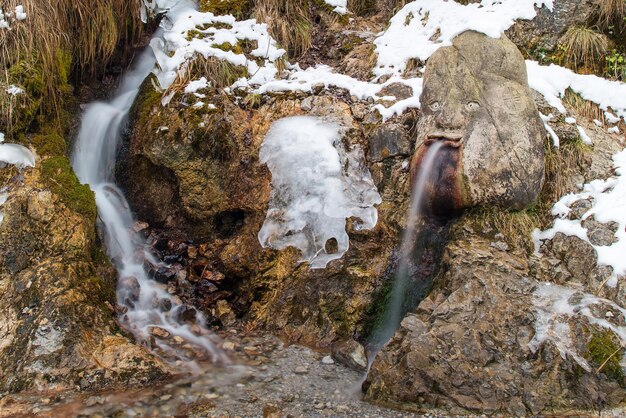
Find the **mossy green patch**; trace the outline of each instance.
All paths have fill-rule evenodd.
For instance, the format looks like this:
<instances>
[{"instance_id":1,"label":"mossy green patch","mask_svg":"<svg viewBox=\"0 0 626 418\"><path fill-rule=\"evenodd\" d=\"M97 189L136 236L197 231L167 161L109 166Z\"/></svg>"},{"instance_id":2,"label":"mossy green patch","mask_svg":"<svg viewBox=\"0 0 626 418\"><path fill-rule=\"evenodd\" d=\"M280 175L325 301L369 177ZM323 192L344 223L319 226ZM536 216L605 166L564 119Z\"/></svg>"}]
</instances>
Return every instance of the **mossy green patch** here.
<instances>
[{"instance_id":1,"label":"mossy green patch","mask_svg":"<svg viewBox=\"0 0 626 418\"><path fill-rule=\"evenodd\" d=\"M39 134L32 137L32 142L36 149L38 154L42 156L62 156L66 154L67 150L67 146L65 141L63 137L56 133L45 135Z\"/></svg>"},{"instance_id":2,"label":"mossy green patch","mask_svg":"<svg viewBox=\"0 0 626 418\"><path fill-rule=\"evenodd\" d=\"M68 208L85 216L90 220L95 222L97 211L94 193L91 190L88 185L82 185L74 173L70 165L69 159L64 156L57 156L46 159L42 163L42 175L46 183L52 192L59 196L63 202Z\"/></svg>"},{"instance_id":3,"label":"mossy green patch","mask_svg":"<svg viewBox=\"0 0 626 418\"><path fill-rule=\"evenodd\" d=\"M624 348L620 344L619 339L611 330L595 330L591 332L591 337L587 345L587 352L585 357L598 368L604 365L601 370L606 376L617 381L621 386L626 386L626 382L624 373L620 364L624 354Z\"/></svg>"},{"instance_id":4,"label":"mossy green patch","mask_svg":"<svg viewBox=\"0 0 626 418\"><path fill-rule=\"evenodd\" d=\"M210 12L216 15L232 15L239 20L248 18L253 6L253 1L249 0L200 0L199 5L201 12Z\"/></svg>"}]
</instances>

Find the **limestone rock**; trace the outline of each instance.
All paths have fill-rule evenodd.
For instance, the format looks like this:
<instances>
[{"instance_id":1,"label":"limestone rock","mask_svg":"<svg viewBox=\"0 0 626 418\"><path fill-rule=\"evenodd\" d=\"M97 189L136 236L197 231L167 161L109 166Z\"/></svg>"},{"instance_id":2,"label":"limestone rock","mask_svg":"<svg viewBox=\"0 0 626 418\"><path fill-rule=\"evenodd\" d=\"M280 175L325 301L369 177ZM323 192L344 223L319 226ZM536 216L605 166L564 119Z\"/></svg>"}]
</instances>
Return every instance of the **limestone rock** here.
<instances>
[{"instance_id":1,"label":"limestone rock","mask_svg":"<svg viewBox=\"0 0 626 418\"><path fill-rule=\"evenodd\" d=\"M454 240L448 244L441 271L435 282L435 289L422 304L430 305L405 318L396 334L375 359L365 385L367 399L403 407L422 408L437 406L452 414L479 413L524 416L578 409L599 409L619 404L626 395L620 386L623 382L596 372L597 367L586 370L568 353L549 340L536 347L531 344L538 331L537 312L533 294L539 282L531 276L524 256L501 252L489 246L489 240L476 234L457 229ZM574 342L571 348L584 357L589 351L596 331L583 315L570 318L562 332Z\"/></svg>"},{"instance_id":2,"label":"limestone rock","mask_svg":"<svg viewBox=\"0 0 626 418\"><path fill-rule=\"evenodd\" d=\"M454 38L452 46L439 49L428 61L424 77L424 87L421 97L423 116L419 123L416 150L412 163L413 177L417 174L421 162L430 146L438 140L444 144L435 164L441 167L439 177L431 179L434 185L429 193L432 208L436 212L448 213L464 208L482 204L493 204L519 210L535 200L541 188L544 174L544 129L528 85L524 59L516 46L505 37L494 39L475 32L466 32Z\"/></svg>"},{"instance_id":3,"label":"limestone rock","mask_svg":"<svg viewBox=\"0 0 626 418\"><path fill-rule=\"evenodd\" d=\"M363 346L354 340L348 340L336 343L332 346L332 356L340 363L359 371L364 371L367 369L368 363L367 355Z\"/></svg>"},{"instance_id":4,"label":"limestone rock","mask_svg":"<svg viewBox=\"0 0 626 418\"><path fill-rule=\"evenodd\" d=\"M94 257L99 251L96 247L95 220L71 210L43 184L39 163L37 168L29 170L7 182L9 189L9 198L2 208L5 220L0 227L0 392L72 388L97 389L114 385L137 385L161 379L167 375L167 369L143 347L136 345L126 336L122 336L114 319L115 289L115 272L104 256Z\"/></svg>"}]
</instances>

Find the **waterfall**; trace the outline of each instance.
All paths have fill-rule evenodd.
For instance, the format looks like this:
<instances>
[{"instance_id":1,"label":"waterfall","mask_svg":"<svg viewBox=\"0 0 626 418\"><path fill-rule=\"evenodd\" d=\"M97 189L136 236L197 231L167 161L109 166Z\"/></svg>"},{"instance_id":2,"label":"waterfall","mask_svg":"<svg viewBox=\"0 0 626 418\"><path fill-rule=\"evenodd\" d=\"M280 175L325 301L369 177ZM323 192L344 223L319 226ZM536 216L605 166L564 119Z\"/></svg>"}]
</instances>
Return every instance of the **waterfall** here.
<instances>
[{"instance_id":1,"label":"waterfall","mask_svg":"<svg viewBox=\"0 0 626 418\"><path fill-rule=\"evenodd\" d=\"M179 318L183 306L167 292L166 286L158 283L150 278L144 266L146 262L160 264L148 250L142 237L133 230L134 219L124 194L114 183L114 168L122 129L142 83L155 67L156 59L152 50L149 46L140 56L134 68L124 77L120 87L109 102L96 102L88 105L84 111L81 126L72 157L72 165L80 181L89 185L95 193L99 219L99 225L108 254L118 270L117 301L124 312L120 314L120 323L140 342L150 346L154 353L167 360L190 366L195 365L194 359L209 359L214 362L227 363L228 359L219 347L220 343L216 335L204 327L206 319L197 311L194 324L183 323ZM156 40L161 35L160 31L155 36Z\"/></svg>"},{"instance_id":2,"label":"waterfall","mask_svg":"<svg viewBox=\"0 0 626 418\"><path fill-rule=\"evenodd\" d=\"M405 304L406 296L409 291L410 266L416 243L422 216L422 208L429 182L433 180L438 153L444 145L444 141L437 141L430 146L422 162L411 193L411 202L407 215L407 227L403 232L398 263L384 313L371 338L372 342L368 355L370 366L378 351L394 334L400 323L405 312Z\"/></svg>"}]
</instances>

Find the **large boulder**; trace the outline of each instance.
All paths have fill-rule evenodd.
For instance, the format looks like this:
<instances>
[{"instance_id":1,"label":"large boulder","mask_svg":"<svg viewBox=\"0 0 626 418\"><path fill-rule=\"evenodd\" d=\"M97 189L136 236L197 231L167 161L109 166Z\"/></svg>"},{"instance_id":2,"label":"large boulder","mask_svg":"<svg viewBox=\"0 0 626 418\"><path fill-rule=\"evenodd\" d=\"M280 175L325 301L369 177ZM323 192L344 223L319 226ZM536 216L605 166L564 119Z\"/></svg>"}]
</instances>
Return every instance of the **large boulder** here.
<instances>
[{"instance_id":1,"label":"large boulder","mask_svg":"<svg viewBox=\"0 0 626 418\"><path fill-rule=\"evenodd\" d=\"M430 201L435 212L453 212L465 208L483 204L493 204L507 208L520 209L534 202L541 189L544 173L544 128L528 85L525 62L517 47L505 37L494 39L472 31L456 36L452 46L439 49L428 61L424 77L424 87L420 98L423 114L419 122L415 154L412 161L412 172L415 177L428 150L436 141L444 144L435 165L440 168L431 180Z\"/></svg>"},{"instance_id":2,"label":"large boulder","mask_svg":"<svg viewBox=\"0 0 626 418\"><path fill-rule=\"evenodd\" d=\"M622 329L624 319L614 303L568 288L542 283L531 276L524 252L509 251L493 242L493 237L477 231L477 227L464 219L454 228L452 241L447 245L440 273L435 281L435 288L413 313L405 317L397 333L376 357L365 384L367 399L414 410L436 406L453 413L473 412L524 416L570 410L594 410L617 405L625 399L624 376L619 365L621 354L611 360L598 372L603 363L619 346L619 339L613 330ZM612 330L598 325L608 320Z\"/></svg>"},{"instance_id":3,"label":"large boulder","mask_svg":"<svg viewBox=\"0 0 626 418\"><path fill-rule=\"evenodd\" d=\"M336 341L362 337L367 331L366 317L390 270L398 235L402 227L408 199L408 179L409 133L406 127L412 125L415 118L413 111L388 121L386 131L361 103L353 102L341 92L321 92L315 95L300 94L250 95L239 100L216 90L202 91L209 96L216 109L194 109L180 105L186 98L182 95L176 95L168 107L162 107L148 83L137 101L128 145L129 157L118 176L124 184L131 204L139 218L152 226L151 233L158 236L157 243L168 242L167 248L193 248L182 256L163 251L162 255L181 263L188 272L186 279L176 281L181 297L211 316L219 299L227 301L237 316L257 326L281 333L290 340L321 347L329 347ZM360 159L365 171L369 169L383 201L378 207L378 223L372 230L359 230L356 219L348 219L346 227L350 240L348 251L338 260L331 261L325 269L311 269L309 264L299 262L300 256L295 248L276 250L260 246L259 234L267 215L272 193L271 172L260 161L260 148L273 122L292 116L313 116L340 127L343 134L340 143L348 149L357 147L369 157ZM363 121L366 117L376 121L365 129Z\"/></svg>"},{"instance_id":4,"label":"large boulder","mask_svg":"<svg viewBox=\"0 0 626 418\"><path fill-rule=\"evenodd\" d=\"M36 389L41 390L72 388L97 389L117 384L127 386L151 382L165 377L167 372L162 364L143 347L134 344L116 324L113 309L115 301L115 271L98 247L95 225L95 199L87 187L79 185L65 157L54 157L44 160L38 159L36 168L18 174L14 169L1 169L0 183L8 193L8 199L1 208L4 218L0 225L0 392L13 392Z\"/></svg>"}]
</instances>

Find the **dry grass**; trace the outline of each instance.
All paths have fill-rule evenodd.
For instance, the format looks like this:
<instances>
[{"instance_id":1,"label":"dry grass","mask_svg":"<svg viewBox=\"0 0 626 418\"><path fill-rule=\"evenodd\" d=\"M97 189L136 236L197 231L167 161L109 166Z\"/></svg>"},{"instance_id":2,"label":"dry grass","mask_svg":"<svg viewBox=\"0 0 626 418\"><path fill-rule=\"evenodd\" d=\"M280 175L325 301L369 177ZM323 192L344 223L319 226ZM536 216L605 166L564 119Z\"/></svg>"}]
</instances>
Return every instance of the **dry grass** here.
<instances>
[{"instance_id":1,"label":"dry grass","mask_svg":"<svg viewBox=\"0 0 626 418\"><path fill-rule=\"evenodd\" d=\"M596 0L596 4L598 17L598 25L604 30L616 29L619 33L623 32L626 27L626 1L622 0Z\"/></svg>"},{"instance_id":2,"label":"dry grass","mask_svg":"<svg viewBox=\"0 0 626 418\"><path fill-rule=\"evenodd\" d=\"M16 98L7 96L5 89L0 89L0 130L10 131L16 128L23 128L20 123L28 124L28 120L16 120L33 118L35 114L58 115L62 99L68 92L70 74L74 72L80 74L95 74L104 69L121 40L133 40L141 34L138 0L5 0L2 5L4 11L13 10L16 5L22 5L27 15L26 20L11 22L11 30L2 30L0 38L0 86L15 84L24 89L28 97Z\"/></svg>"},{"instance_id":3,"label":"dry grass","mask_svg":"<svg viewBox=\"0 0 626 418\"><path fill-rule=\"evenodd\" d=\"M347 5L348 10L354 13L359 16L369 15L376 12L377 8L377 4L376 0L348 0Z\"/></svg>"},{"instance_id":4,"label":"dry grass","mask_svg":"<svg viewBox=\"0 0 626 418\"><path fill-rule=\"evenodd\" d=\"M575 26L568 29L559 41L564 48L564 52L562 59L564 65L576 71L589 72L599 72L603 69L604 60L610 45L609 39L604 35L584 26Z\"/></svg>"},{"instance_id":5,"label":"dry grass","mask_svg":"<svg viewBox=\"0 0 626 418\"><path fill-rule=\"evenodd\" d=\"M271 34L281 46L285 48L291 58L298 58L305 54L310 48L312 44L312 31L311 2L308 0L257 0L254 16L258 21L267 23L270 29Z\"/></svg>"}]
</instances>

